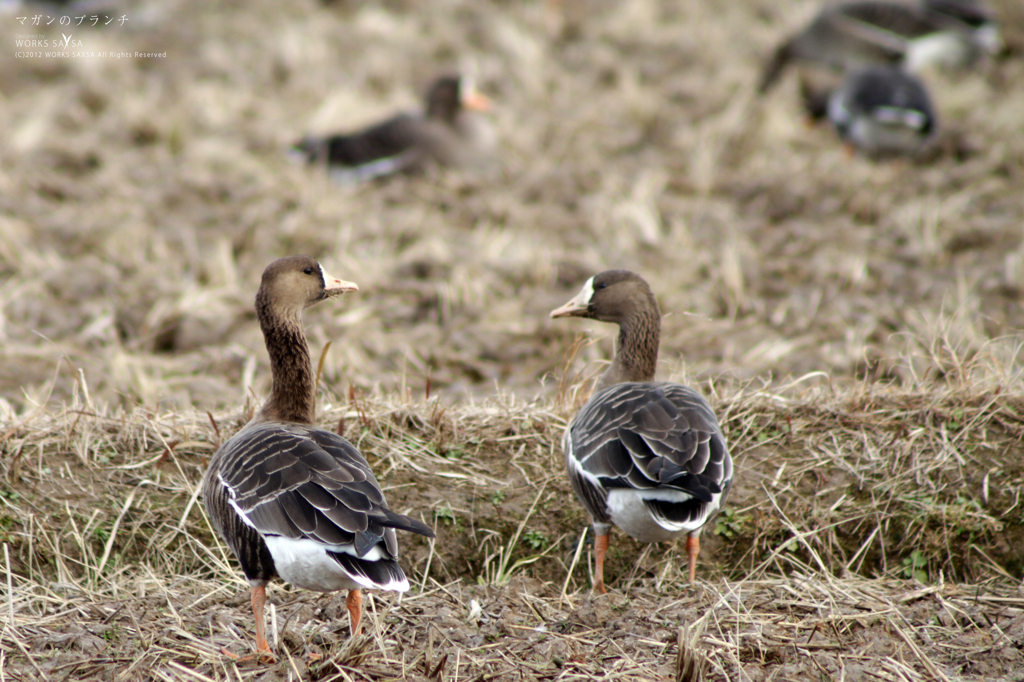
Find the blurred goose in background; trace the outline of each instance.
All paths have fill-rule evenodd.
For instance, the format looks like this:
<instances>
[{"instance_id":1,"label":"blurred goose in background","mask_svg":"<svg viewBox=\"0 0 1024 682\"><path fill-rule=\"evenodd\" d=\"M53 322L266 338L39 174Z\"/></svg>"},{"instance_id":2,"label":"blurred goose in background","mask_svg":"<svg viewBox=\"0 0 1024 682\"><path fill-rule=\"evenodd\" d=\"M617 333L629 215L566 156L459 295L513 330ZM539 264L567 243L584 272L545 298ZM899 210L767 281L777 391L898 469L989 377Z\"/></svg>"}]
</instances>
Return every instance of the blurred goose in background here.
<instances>
[{"instance_id":1,"label":"blurred goose in background","mask_svg":"<svg viewBox=\"0 0 1024 682\"><path fill-rule=\"evenodd\" d=\"M307 137L294 145L309 164L327 164L333 179L344 184L353 184L405 170L419 169L431 161L442 165L469 167L486 161L494 145L493 127L480 113L490 110L490 100L475 89L472 79L467 77L443 76L434 81L426 95L426 106L423 115L402 113L362 131L319 137Z\"/></svg>"},{"instance_id":2,"label":"blurred goose in background","mask_svg":"<svg viewBox=\"0 0 1024 682\"><path fill-rule=\"evenodd\" d=\"M873 64L897 64L915 72L932 65L955 67L969 66L984 54L997 54L1003 46L995 16L980 0L922 0L918 5L907 2L867 0L826 6L807 27L781 44L763 70L758 87L760 93L767 92L778 80L787 65L792 62L815 65L837 73Z\"/></svg>"},{"instance_id":3,"label":"blurred goose in background","mask_svg":"<svg viewBox=\"0 0 1024 682\"><path fill-rule=\"evenodd\" d=\"M595 568L594 589L605 594L603 569L612 523L640 542L658 542L687 535L690 583L695 581L700 532L723 506L732 482L733 464L717 420L709 404L697 391L677 383L654 381L660 336L660 310L647 281L627 270L608 270L589 279L575 298L550 313L551 318L581 317L619 324L618 348L613 361L599 381L592 397L571 422L562 439L572 489L591 517L595 533Z\"/></svg>"},{"instance_id":4,"label":"blurred goose in background","mask_svg":"<svg viewBox=\"0 0 1024 682\"><path fill-rule=\"evenodd\" d=\"M406 591L409 583L398 562L397 528L433 537L433 531L423 523L391 511L364 456L343 437L315 426L315 379L301 318L303 308L357 289L356 285L330 277L313 257L295 256L274 261L264 271L255 306L270 358L273 380L271 395L257 415L214 453L203 481L203 499L213 527L235 554L251 587L251 601L256 623L256 649L262 654L270 654L264 626L265 587L274 576L301 588L318 591L349 590L347 602L353 635L358 634L361 615L361 588Z\"/></svg>"},{"instance_id":5,"label":"blurred goose in background","mask_svg":"<svg viewBox=\"0 0 1024 682\"><path fill-rule=\"evenodd\" d=\"M937 122L929 95L922 82L915 76L892 66L874 66L855 71L845 78L841 86L832 93L828 103L828 115L841 138L849 144L871 157L916 154L935 133Z\"/></svg>"}]
</instances>

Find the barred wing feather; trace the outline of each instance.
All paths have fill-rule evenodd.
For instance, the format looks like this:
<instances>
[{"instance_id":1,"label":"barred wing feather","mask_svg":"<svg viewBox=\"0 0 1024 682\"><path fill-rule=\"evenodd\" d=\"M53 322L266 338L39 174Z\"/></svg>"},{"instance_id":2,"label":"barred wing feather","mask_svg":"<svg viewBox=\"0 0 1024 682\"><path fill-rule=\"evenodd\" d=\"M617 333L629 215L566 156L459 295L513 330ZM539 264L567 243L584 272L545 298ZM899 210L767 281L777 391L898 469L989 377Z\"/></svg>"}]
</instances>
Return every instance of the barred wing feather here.
<instances>
[{"instance_id":1,"label":"barred wing feather","mask_svg":"<svg viewBox=\"0 0 1024 682\"><path fill-rule=\"evenodd\" d=\"M317 428L266 422L248 427L229 442L221 456L225 464L219 471L220 480L227 490L232 506L245 522L263 534L296 539L310 539L329 547L352 545L357 556L363 557L383 540L390 557L397 557L398 549L394 529L401 529L429 535L433 533L425 524L388 509L381 490L363 456L344 438ZM246 456L235 456L234 451L246 450Z\"/></svg>"},{"instance_id":2,"label":"barred wing feather","mask_svg":"<svg viewBox=\"0 0 1024 682\"><path fill-rule=\"evenodd\" d=\"M615 384L596 394L579 413L566 432L564 442L571 484L595 521L610 523L606 504L609 491L618 488L652 492L644 496L644 502L655 518L673 524L699 518L717 496L720 507L732 478L732 464L714 412L700 394L684 385L665 382ZM679 504L693 499L705 504Z\"/></svg>"}]
</instances>

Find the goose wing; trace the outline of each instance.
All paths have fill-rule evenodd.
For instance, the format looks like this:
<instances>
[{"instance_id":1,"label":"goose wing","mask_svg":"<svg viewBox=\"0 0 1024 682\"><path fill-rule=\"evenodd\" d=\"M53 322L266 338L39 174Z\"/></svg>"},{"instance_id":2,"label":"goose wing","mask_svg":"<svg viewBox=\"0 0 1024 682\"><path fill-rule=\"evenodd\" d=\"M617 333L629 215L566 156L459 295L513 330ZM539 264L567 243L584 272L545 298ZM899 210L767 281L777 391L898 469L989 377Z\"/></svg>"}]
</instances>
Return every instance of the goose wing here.
<instances>
[{"instance_id":1,"label":"goose wing","mask_svg":"<svg viewBox=\"0 0 1024 682\"><path fill-rule=\"evenodd\" d=\"M860 45L860 51L866 54L870 51L876 53L877 61L898 61L906 51L909 37L904 31L915 27L899 25L904 22L891 26L880 25L872 21L870 17L863 18L845 13L838 13L830 17L831 28L837 32L843 39Z\"/></svg>"},{"instance_id":2,"label":"goose wing","mask_svg":"<svg viewBox=\"0 0 1024 682\"><path fill-rule=\"evenodd\" d=\"M597 393L579 413L566 432L563 443L572 487L595 520L610 523L606 506L608 491L617 488L651 491L644 499L655 518L673 516L672 501L696 500L707 505L717 499L719 507L731 483L733 471L732 461L715 415L703 397L693 389L674 383L621 383Z\"/></svg>"},{"instance_id":3,"label":"goose wing","mask_svg":"<svg viewBox=\"0 0 1024 682\"><path fill-rule=\"evenodd\" d=\"M763 94L770 89L790 62L805 61L821 64L831 69L840 71L870 63L894 63L902 59L907 49L908 37L915 37L926 31L927 19L913 7L871 1L847 3L823 9L807 27L778 46L762 70L757 90Z\"/></svg>"},{"instance_id":4,"label":"goose wing","mask_svg":"<svg viewBox=\"0 0 1024 682\"><path fill-rule=\"evenodd\" d=\"M420 161L422 155L417 148L424 119L411 114L401 114L360 132L322 137L308 137L295 144L296 148L304 154L309 163L325 163L331 167L348 169L356 180L365 180L397 172Z\"/></svg>"},{"instance_id":5,"label":"goose wing","mask_svg":"<svg viewBox=\"0 0 1024 682\"><path fill-rule=\"evenodd\" d=\"M894 2L857 2L839 6L826 15L838 20L839 27L847 27L856 34L857 29L852 26L853 22L885 32L892 38L913 39L932 33L940 29L940 25L917 6ZM864 38L870 38L870 34L864 34ZM894 48L897 43L891 43Z\"/></svg>"},{"instance_id":6,"label":"goose wing","mask_svg":"<svg viewBox=\"0 0 1024 682\"><path fill-rule=\"evenodd\" d=\"M363 557L382 542L391 558L399 556L394 529L406 530L433 537L431 529L423 523L388 509L384 496L365 458L346 439L327 431L298 425L265 423L247 427L224 445L218 453L217 478L226 491L229 503L245 524L255 529L262 535L314 540L328 548L351 548L356 556Z\"/></svg>"}]
</instances>

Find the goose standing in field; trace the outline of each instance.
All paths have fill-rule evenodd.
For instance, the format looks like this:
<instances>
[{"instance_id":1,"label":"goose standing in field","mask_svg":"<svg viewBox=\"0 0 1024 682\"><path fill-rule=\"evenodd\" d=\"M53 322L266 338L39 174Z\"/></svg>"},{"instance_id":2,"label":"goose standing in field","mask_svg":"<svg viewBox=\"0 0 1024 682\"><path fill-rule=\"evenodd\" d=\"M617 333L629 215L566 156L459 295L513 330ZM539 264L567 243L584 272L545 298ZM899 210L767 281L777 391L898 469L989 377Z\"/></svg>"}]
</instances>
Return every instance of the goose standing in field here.
<instances>
[{"instance_id":1,"label":"goose standing in field","mask_svg":"<svg viewBox=\"0 0 1024 682\"><path fill-rule=\"evenodd\" d=\"M816 65L837 73L873 64L897 64L914 73L930 65L959 67L968 66L984 54L997 54L1003 47L994 14L979 0L922 0L918 5L907 2L877 0L860 0L826 6L806 28L783 42L775 51L763 70L758 89L762 93L768 92L790 62Z\"/></svg>"},{"instance_id":2,"label":"goose standing in field","mask_svg":"<svg viewBox=\"0 0 1024 682\"><path fill-rule=\"evenodd\" d=\"M832 93L828 105L828 115L841 138L849 144L871 157L917 154L935 133L937 126L935 114L928 94L922 82L913 75L891 66L875 66L856 71L845 78L842 85Z\"/></svg>"},{"instance_id":3,"label":"goose standing in field","mask_svg":"<svg viewBox=\"0 0 1024 682\"><path fill-rule=\"evenodd\" d=\"M431 162L449 166L473 166L485 161L494 145L494 134L490 123L479 114L490 109L490 101L475 89L473 82L469 77L444 76L434 81L426 95L425 115L402 113L362 131L319 137L306 137L295 145L309 163L327 165L333 178L344 184L352 184L401 171L418 169Z\"/></svg>"},{"instance_id":4,"label":"goose standing in field","mask_svg":"<svg viewBox=\"0 0 1024 682\"><path fill-rule=\"evenodd\" d=\"M708 403L697 391L677 383L654 381L660 334L660 310L649 285L639 276L627 270L608 270L589 279L575 298L550 313L551 318L582 317L618 324L620 329L614 360L598 382L594 394L569 425L562 440L572 489L591 517L595 533L595 590L605 594L603 568L612 523L640 542L658 542L687 535L690 583L695 580L700 531L722 508L733 479L733 464L716 417Z\"/></svg>"},{"instance_id":5,"label":"goose standing in field","mask_svg":"<svg viewBox=\"0 0 1024 682\"><path fill-rule=\"evenodd\" d=\"M270 654L264 627L265 587L274 576L304 589L319 591L349 590L347 602L353 635L359 632L363 588L406 591L409 583L398 563L396 528L434 537L427 525L391 511L364 456L344 438L315 426L315 379L301 318L303 309L320 301L359 289L356 285L329 276L314 258L294 255L271 263L264 272L254 305L271 361L273 382L270 396L258 414L215 452L203 481L203 498L213 526L234 553L251 587L251 600L256 623L256 644L258 652Z\"/></svg>"}]
</instances>

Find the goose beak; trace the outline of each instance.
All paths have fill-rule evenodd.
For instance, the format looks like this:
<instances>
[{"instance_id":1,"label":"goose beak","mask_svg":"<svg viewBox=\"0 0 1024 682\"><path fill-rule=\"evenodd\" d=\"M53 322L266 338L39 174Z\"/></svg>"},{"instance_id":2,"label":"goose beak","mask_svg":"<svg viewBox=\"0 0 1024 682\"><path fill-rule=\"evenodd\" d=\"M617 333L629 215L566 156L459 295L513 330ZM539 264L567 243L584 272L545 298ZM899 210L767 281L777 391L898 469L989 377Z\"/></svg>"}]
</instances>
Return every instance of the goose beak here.
<instances>
[{"instance_id":1,"label":"goose beak","mask_svg":"<svg viewBox=\"0 0 1024 682\"><path fill-rule=\"evenodd\" d=\"M345 293L358 291L359 287L354 283L338 279L324 273L324 279L325 283L324 292L327 297L332 297L339 296Z\"/></svg>"},{"instance_id":2,"label":"goose beak","mask_svg":"<svg viewBox=\"0 0 1024 682\"><path fill-rule=\"evenodd\" d=\"M463 107L467 109L482 112L488 112L492 107L491 100L481 93L474 91L463 99Z\"/></svg>"},{"instance_id":3,"label":"goose beak","mask_svg":"<svg viewBox=\"0 0 1024 682\"><path fill-rule=\"evenodd\" d=\"M581 296L578 296L562 306L551 311L549 316L553 319L556 318L578 316L582 316L587 313L589 306L589 302L580 300Z\"/></svg>"},{"instance_id":4,"label":"goose beak","mask_svg":"<svg viewBox=\"0 0 1024 682\"><path fill-rule=\"evenodd\" d=\"M550 312L550 318L555 318L576 316L585 317L589 310L590 304L594 295L593 276L584 285L580 292L571 300L562 306Z\"/></svg>"},{"instance_id":5,"label":"goose beak","mask_svg":"<svg viewBox=\"0 0 1024 682\"><path fill-rule=\"evenodd\" d=\"M491 111L492 103L489 98L477 91L471 79L467 78L463 78L461 85L462 92L461 101L461 106L466 109L482 112Z\"/></svg>"}]
</instances>

